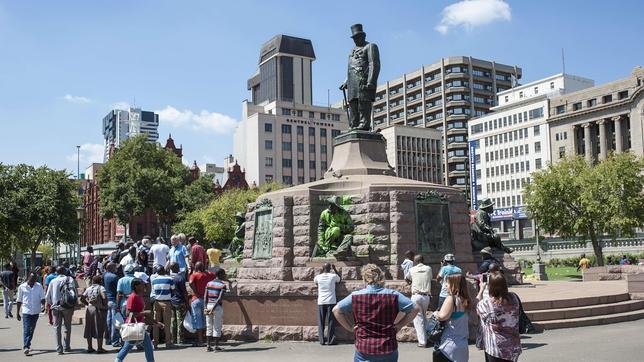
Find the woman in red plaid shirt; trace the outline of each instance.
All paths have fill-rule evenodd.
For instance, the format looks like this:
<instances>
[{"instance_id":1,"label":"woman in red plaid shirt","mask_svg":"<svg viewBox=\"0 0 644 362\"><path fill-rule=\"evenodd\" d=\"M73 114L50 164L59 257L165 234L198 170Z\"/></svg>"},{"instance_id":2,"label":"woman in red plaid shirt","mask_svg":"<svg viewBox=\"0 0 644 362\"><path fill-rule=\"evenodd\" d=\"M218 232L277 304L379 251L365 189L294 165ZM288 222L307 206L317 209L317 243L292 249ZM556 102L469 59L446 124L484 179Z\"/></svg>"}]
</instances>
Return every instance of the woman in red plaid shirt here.
<instances>
[{"instance_id":1,"label":"woman in red plaid shirt","mask_svg":"<svg viewBox=\"0 0 644 362\"><path fill-rule=\"evenodd\" d=\"M353 292L334 307L333 312L336 319L344 328L355 333L355 342L356 350L354 356L354 362L393 362L398 361L398 356L396 334L401 328L411 322L418 312L418 309L412 301L397 291L384 288L384 273L379 267L373 264L368 264L363 267L361 272L364 280L367 284L366 288ZM352 314L355 325L353 327L345 315Z\"/></svg>"}]
</instances>

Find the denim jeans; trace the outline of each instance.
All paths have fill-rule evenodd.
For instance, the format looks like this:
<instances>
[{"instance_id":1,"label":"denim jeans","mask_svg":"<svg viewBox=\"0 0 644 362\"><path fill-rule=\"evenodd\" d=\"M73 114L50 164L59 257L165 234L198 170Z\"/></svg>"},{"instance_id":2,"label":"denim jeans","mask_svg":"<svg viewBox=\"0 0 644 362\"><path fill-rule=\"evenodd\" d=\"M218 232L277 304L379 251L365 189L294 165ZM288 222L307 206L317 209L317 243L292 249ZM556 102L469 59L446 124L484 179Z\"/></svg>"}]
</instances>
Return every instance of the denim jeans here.
<instances>
[{"instance_id":1,"label":"denim jeans","mask_svg":"<svg viewBox=\"0 0 644 362\"><path fill-rule=\"evenodd\" d=\"M14 290L9 289L7 288L3 288L3 302L4 306L5 316L9 316L12 312L13 300L14 294Z\"/></svg>"},{"instance_id":2,"label":"denim jeans","mask_svg":"<svg viewBox=\"0 0 644 362\"><path fill-rule=\"evenodd\" d=\"M115 301L108 301L108 306L106 316L105 343L106 344L113 345L120 341L120 337L119 332L114 325L115 317L117 310Z\"/></svg>"},{"instance_id":3,"label":"denim jeans","mask_svg":"<svg viewBox=\"0 0 644 362\"><path fill-rule=\"evenodd\" d=\"M354 362L398 362L398 352L397 350L391 353L382 355L375 355L363 354L356 350L354 356Z\"/></svg>"},{"instance_id":4,"label":"denim jeans","mask_svg":"<svg viewBox=\"0 0 644 362\"><path fill-rule=\"evenodd\" d=\"M154 362L153 347L149 333L145 332L144 336L143 345L145 357L146 362ZM138 341L129 342L131 341L125 341L122 347L119 351L116 357L115 361L120 362L124 360L127 355L132 349L135 345L139 343Z\"/></svg>"},{"instance_id":5,"label":"denim jeans","mask_svg":"<svg viewBox=\"0 0 644 362\"><path fill-rule=\"evenodd\" d=\"M38 314L22 314L23 328L23 349L31 347L31 343L35 329L39 316Z\"/></svg>"},{"instance_id":6,"label":"denim jeans","mask_svg":"<svg viewBox=\"0 0 644 362\"><path fill-rule=\"evenodd\" d=\"M204 304L203 299L198 298L194 300L191 304L191 312L192 316L193 328L198 330L206 328L205 321L204 308Z\"/></svg>"}]
</instances>

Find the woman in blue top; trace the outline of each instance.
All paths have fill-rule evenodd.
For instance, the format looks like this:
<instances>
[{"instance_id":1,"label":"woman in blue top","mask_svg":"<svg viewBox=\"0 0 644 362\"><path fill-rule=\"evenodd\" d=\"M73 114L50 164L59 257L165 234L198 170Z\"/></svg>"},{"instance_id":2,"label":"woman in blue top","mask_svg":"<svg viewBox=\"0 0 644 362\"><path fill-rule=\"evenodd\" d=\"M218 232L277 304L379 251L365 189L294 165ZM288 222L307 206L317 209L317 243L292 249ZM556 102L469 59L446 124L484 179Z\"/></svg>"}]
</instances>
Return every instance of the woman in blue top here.
<instances>
[{"instance_id":1,"label":"woman in blue top","mask_svg":"<svg viewBox=\"0 0 644 362\"><path fill-rule=\"evenodd\" d=\"M466 280L462 273L447 275L446 280L448 295L440 309L432 314L440 321L446 321L445 328L442 335L440 344L435 347L433 354L433 361L437 362L452 361L457 362L468 361L469 356L468 339L469 334L468 325L468 316L467 312L470 308L470 304Z\"/></svg>"}]
</instances>

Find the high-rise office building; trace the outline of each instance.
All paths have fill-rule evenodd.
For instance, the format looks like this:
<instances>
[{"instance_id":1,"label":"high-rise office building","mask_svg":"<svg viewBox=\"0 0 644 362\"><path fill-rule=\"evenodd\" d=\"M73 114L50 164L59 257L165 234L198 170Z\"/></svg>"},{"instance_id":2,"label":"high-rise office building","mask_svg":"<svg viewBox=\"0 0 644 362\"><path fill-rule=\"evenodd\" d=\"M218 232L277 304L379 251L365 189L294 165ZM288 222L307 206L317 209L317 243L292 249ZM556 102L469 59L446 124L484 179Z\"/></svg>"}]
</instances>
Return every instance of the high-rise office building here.
<instances>
[{"instance_id":1,"label":"high-rise office building","mask_svg":"<svg viewBox=\"0 0 644 362\"><path fill-rule=\"evenodd\" d=\"M107 161L109 157L109 151L111 144L118 148L120 144L132 135L141 134L146 134L148 142L156 142L159 136L158 131L159 120L158 115L153 112L148 111L144 111L139 108L130 107L129 110L125 110L115 109L109 112L103 119L103 132L105 149L104 150L104 161Z\"/></svg>"},{"instance_id":2,"label":"high-rise office building","mask_svg":"<svg viewBox=\"0 0 644 362\"><path fill-rule=\"evenodd\" d=\"M245 170L246 179L250 185L254 182L258 185L273 181L293 185L300 184L321 179L331 163L333 148L333 138L348 127L345 110L324 106L316 106L312 104L312 63L315 57L311 40L282 35L277 35L261 46L258 70L248 81L248 89L251 93L251 100L243 102L242 119L235 130L234 141L234 158Z\"/></svg>"},{"instance_id":3,"label":"high-rise office building","mask_svg":"<svg viewBox=\"0 0 644 362\"><path fill-rule=\"evenodd\" d=\"M531 173L546 167L551 162L549 122L548 110L551 99L560 95L592 87L595 83L592 80L569 74L559 74L497 93L499 106L492 107L487 115L469 120L469 139L470 170L469 187L472 210L476 210L480 200L490 197L495 203L495 209L491 217L493 225L501 235L519 239L532 236L532 223L525 211L524 186L531 182Z\"/></svg>"},{"instance_id":4,"label":"high-rise office building","mask_svg":"<svg viewBox=\"0 0 644 362\"><path fill-rule=\"evenodd\" d=\"M439 130L425 128L421 129L407 126L394 125L382 129L380 133L383 135L387 143L387 147L386 151L389 164L395 169L396 176L426 182L442 184L441 142L442 134Z\"/></svg>"},{"instance_id":5,"label":"high-rise office building","mask_svg":"<svg viewBox=\"0 0 644 362\"><path fill-rule=\"evenodd\" d=\"M511 88L516 79L521 77L521 68L462 56L441 58L437 63L424 66L397 79L392 80L378 86L373 111L374 130L392 125L404 125L437 129L442 132L443 139L442 146L443 174L444 184L466 188L468 155L467 130L467 121L472 117L484 115L495 105L497 93Z\"/></svg>"}]
</instances>

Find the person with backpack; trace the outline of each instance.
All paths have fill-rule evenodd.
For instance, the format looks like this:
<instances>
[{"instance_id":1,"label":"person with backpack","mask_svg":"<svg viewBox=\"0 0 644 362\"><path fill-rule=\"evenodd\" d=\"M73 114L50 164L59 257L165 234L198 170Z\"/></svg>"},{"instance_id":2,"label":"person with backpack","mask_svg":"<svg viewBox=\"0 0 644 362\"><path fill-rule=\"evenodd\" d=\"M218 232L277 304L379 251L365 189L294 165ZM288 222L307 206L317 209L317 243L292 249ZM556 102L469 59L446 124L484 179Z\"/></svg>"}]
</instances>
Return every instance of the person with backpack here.
<instances>
[{"instance_id":1,"label":"person with backpack","mask_svg":"<svg viewBox=\"0 0 644 362\"><path fill-rule=\"evenodd\" d=\"M103 280L103 276L97 275L92 278L92 283L80 297L82 303L86 305L84 336L88 344L87 352L90 353L94 352L101 353L107 352L103 348L103 339L106 327L107 302L106 291L102 284ZM97 350L94 350L92 346L92 338L97 339Z\"/></svg>"},{"instance_id":2,"label":"person with backpack","mask_svg":"<svg viewBox=\"0 0 644 362\"><path fill-rule=\"evenodd\" d=\"M60 266L57 270L58 276L50 282L46 295L46 300L51 306L54 322L53 326L56 334L57 352L61 355L65 352L70 352L71 326L72 317L74 309L78 303L77 295L78 296L76 283L74 279L68 276L65 266ZM64 339L61 344L61 328L64 324L65 334Z\"/></svg>"}]
</instances>

